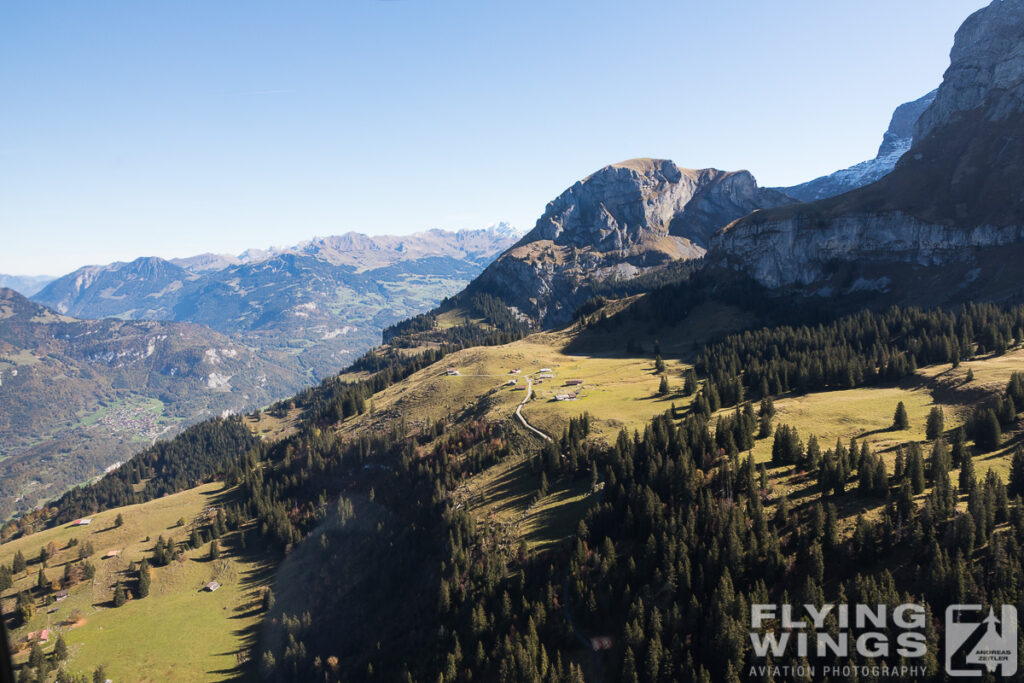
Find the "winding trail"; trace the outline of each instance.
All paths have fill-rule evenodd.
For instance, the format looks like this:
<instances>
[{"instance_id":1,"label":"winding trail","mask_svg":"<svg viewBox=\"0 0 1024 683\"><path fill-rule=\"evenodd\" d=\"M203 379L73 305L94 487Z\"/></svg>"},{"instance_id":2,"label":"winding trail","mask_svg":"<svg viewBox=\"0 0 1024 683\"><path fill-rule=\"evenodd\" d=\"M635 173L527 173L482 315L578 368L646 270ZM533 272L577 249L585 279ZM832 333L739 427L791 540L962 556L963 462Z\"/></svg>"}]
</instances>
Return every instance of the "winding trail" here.
<instances>
[{"instance_id":1,"label":"winding trail","mask_svg":"<svg viewBox=\"0 0 1024 683\"><path fill-rule=\"evenodd\" d=\"M515 415L525 427L536 435L545 440L550 442L553 440L547 434L531 425L522 414L521 409L532 397L532 379L527 376L527 386L526 395L523 400L519 403L515 411Z\"/></svg>"}]
</instances>

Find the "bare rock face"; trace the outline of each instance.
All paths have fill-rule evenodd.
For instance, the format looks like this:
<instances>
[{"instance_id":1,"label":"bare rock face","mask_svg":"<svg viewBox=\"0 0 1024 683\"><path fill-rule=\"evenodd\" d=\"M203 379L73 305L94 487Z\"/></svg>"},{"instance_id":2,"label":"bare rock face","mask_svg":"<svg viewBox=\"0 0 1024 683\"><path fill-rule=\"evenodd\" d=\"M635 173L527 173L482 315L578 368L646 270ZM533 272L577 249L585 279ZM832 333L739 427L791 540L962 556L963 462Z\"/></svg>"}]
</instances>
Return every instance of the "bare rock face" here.
<instances>
[{"instance_id":1,"label":"bare rock face","mask_svg":"<svg viewBox=\"0 0 1024 683\"><path fill-rule=\"evenodd\" d=\"M1001 270L1006 287L1024 285L1024 275L1019 268L1000 269L999 255L1016 254L1024 238L1024 0L998 0L969 17L957 33L949 67L930 107L915 121L912 146L889 174L874 184L825 200L764 211L736 220L713 237L708 254L709 263L740 271L767 287L796 289L809 293L835 293L834 273L855 268L888 274L882 279L914 285L908 275L913 272L920 283L942 268L970 269L971 263ZM847 289L865 288L856 278L843 281ZM883 283L875 288L882 291L892 287Z\"/></svg>"},{"instance_id":2,"label":"bare rock face","mask_svg":"<svg viewBox=\"0 0 1024 683\"><path fill-rule=\"evenodd\" d=\"M972 14L958 29L950 56L951 64L945 73L934 103L921 116L915 125L915 138L921 140L944 125L952 123L963 114L980 108L984 109L986 119L994 122L1003 121L1024 109L1024 3L1019 0L995 0L990 5Z\"/></svg>"},{"instance_id":3,"label":"bare rock face","mask_svg":"<svg viewBox=\"0 0 1024 683\"><path fill-rule=\"evenodd\" d=\"M779 192L758 187L752 175L745 171L727 172L714 169L688 170L666 160L636 159L608 166L578 182L549 203L535 227L485 271L468 289L496 295L524 316L546 327L567 322L576 308L592 294L597 283L608 280L624 280L675 261L702 257L709 237L721 226L756 209L793 202Z\"/></svg>"}]
</instances>

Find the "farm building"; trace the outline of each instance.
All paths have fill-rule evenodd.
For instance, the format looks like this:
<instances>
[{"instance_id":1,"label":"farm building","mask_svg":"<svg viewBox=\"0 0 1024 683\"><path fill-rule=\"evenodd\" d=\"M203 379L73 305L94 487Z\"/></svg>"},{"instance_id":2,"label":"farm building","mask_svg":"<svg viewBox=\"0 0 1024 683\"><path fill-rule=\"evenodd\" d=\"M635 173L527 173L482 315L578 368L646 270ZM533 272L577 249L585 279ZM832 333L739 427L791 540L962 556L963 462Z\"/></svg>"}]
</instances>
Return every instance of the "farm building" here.
<instances>
[{"instance_id":1,"label":"farm building","mask_svg":"<svg viewBox=\"0 0 1024 683\"><path fill-rule=\"evenodd\" d=\"M547 373L543 373L536 376L537 379L550 379L554 378L554 375L549 372Z\"/></svg>"},{"instance_id":2,"label":"farm building","mask_svg":"<svg viewBox=\"0 0 1024 683\"><path fill-rule=\"evenodd\" d=\"M521 373L521 369L519 368L514 368L516 369L512 369L509 374L519 374Z\"/></svg>"},{"instance_id":3,"label":"farm building","mask_svg":"<svg viewBox=\"0 0 1024 683\"><path fill-rule=\"evenodd\" d=\"M215 581L210 581L204 586L204 590L208 592L215 592L222 585Z\"/></svg>"},{"instance_id":4,"label":"farm building","mask_svg":"<svg viewBox=\"0 0 1024 683\"><path fill-rule=\"evenodd\" d=\"M575 386L584 384L582 379L570 379L565 382L566 387L567 386Z\"/></svg>"},{"instance_id":5,"label":"farm building","mask_svg":"<svg viewBox=\"0 0 1024 683\"><path fill-rule=\"evenodd\" d=\"M454 367L448 367L446 370L446 375L451 376L456 376L460 375L460 373L458 369Z\"/></svg>"},{"instance_id":6,"label":"farm building","mask_svg":"<svg viewBox=\"0 0 1024 683\"><path fill-rule=\"evenodd\" d=\"M56 592L55 597L56 601L59 602L65 600L69 595L69 590L63 589Z\"/></svg>"},{"instance_id":7,"label":"farm building","mask_svg":"<svg viewBox=\"0 0 1024 683\"><path fill-rule=\"evenodd\" d=\"M73 526L85 526L91 524L92 518L81 518L75 520L70 524Z\"/></svg>"},{"instance_id":8,"label":"farm building","mask_svg":"<svg viewBox=\"0 0 1024 683\"><path fill-rule=\"evenodd\" d=\"M538 371L541 373L550 373L554 371L550 368L542 368Z\"/></svg>"},{"instance_id":9,"label":"farm building","mask_svg":"<svg viewBox=\"0 0 1024 683\"><path fill-rule=\"evenodd\" d=\"M554 397L558 401L563 401L574 400L578 397L576 393L568 393L564 394L559 394Z\"/></svg>"},{"instance_id":10,"label":"farm building","mask_svg":"<svg viewBox=\"0 0 1024 683\"><path fill-rule=\"evenodd\" d=\"M27 637L28 641L48 642L50 633L49 629L44 629L37 632L28 632Z\"/></svg>"},{"instance_id":11,"label":"farm building","mask_svg":"<svg viewBox=\"0 0 1024 683\"><path fill-rule=\"evenodd\" d=\"M514 379L510 379L506 384L508 386L512 386L517 385L517 380Z\"/></svg>"},{"instance_id":12,"label":"farm building","mask_svg":"<svg viewBox=\"0 0 1024 683\"><path fill-rule=\"evenodd\" d=\"M120 550L111 550L106 553L104 557L107 558L113 558L119 556Z\"/></svg>"}]
</instances>

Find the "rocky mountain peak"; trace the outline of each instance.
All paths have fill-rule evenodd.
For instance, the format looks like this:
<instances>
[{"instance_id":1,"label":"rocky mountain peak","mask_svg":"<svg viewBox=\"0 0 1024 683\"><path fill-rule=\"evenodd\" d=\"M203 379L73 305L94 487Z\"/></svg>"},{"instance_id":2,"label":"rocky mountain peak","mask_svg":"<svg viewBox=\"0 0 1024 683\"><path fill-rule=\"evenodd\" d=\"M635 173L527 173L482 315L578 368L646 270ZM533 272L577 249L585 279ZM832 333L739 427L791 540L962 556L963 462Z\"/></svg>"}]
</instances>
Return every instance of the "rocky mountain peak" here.
<instances>
[{"instance_id":1,"label":"rocky mountain peak","mask_svg":"<svg viewBox=\"0 0 1024 683\"><path fill-rule=\"evenodd\" d=\"M891 172L901 157L912 146L915 122L934 100L937 89L913 101L905 103L895 109L875 158L856 164L852 166L798 185L778 189L787 195L802 201L813 201L839 195L875 182Z\"/></svg>"},{"instance_id":2,"label":"rocky mountain peak","mask_svg":"<svg viewBox=\"0 0 1024 683\"><path fill-rule=\"evenodd\" d=\"M912 146L889 174L876 182L835 197L761 212L739 219L715 235L708 262L739 270L767 287L832 297L838 294L875 297L878 302L908 301L950 304L977 297L999 298L1018 297L1024 286L1017 263L1024 252L1024 56L1024 0L998 0L970 16L957 32L950 65L932 102L916 121Z\"/></svg>"},{"instance_id":3,"label":"rocky mountain peak","mask_svg":"<svg viewBox=\"0 0 1024 683\"><path fill-rule=\"evenodd\" d=\"M702 257L708 238L720 227L757 209L790 203L794 201L779 192L758 187L752 175L746 171L729 172L716 169L687 169L665 159L639 158L605 166L570 187L549 203L533 229L493 263L468 289L498 296L514 310L545 326L565 323L579 305L592 294L594 284L604 280L623 280L677 261Z\"/></svg>"},{"instance_id":4,"label":"rocky mountain peak","mask_svg":"<svg viewBox=\"0 0 1024 683\"><path fill-rule=\"evenodd\" d=\"M716 208L735 217L765 205L776 205L787 202L783 196L765 196L765 191L758 188L752 175L745 171L732 173L711 168L698 170L679 167L671 161L662 159L638 158L605 166L572 186L550 202L534 228L520 240L519 245L547 239L557 245L596 249L600 251L622 251L638 247L651 240L673 236L683 238L702 248L713 231L729 220L709 226L722 218L711 215ZM700 220L680 221L680 217L691 207L703 215ZM707 200L704 207L690 206L695 200ZM698 227L698 223L710 223L708 228Z\"/></svg>"},{"instance_id":5,"label":"rocky mountain peak","mask_svg":"<svg viewBox=\"0 0 1024 683\"><path fill-rule=\"evenodd\" d=\"M883 136L883 140L878 150L876 158L885 158L894 156L898 159L912 145L915 125L921 116L933 102L939 90L935 89L916 100L899 105L894 111L887 129Z\"/></svg>"},{"instance_id":6,"label":"rocky mountain peak","mask_svg":"<svg viewBox=\"0 0 1024 683\"><path fill-rule=\"evenodd\" d=\"M984 106L988 121L1001 121L1024 110L1024 0L997 0L977 11L967 18L956 33L950 56L950 66L946 71L933 103L917 120L914 130L915 139L921 140L939 127L952 122L965 113Z\"/></svg>"}]
</instances>

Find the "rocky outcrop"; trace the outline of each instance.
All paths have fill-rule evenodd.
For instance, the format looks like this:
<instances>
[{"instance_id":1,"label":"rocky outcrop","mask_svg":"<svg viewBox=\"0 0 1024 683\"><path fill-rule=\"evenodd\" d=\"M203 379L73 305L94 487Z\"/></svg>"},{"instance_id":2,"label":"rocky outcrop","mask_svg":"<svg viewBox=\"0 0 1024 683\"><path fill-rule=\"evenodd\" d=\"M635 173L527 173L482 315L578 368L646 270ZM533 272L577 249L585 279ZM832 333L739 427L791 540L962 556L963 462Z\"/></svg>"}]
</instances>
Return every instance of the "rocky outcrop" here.
<instances>
[{"instance_id":1,"label":"rocky outcrop","mask_svg":"<svg viewBox=\"0 0 1024 683\"><path fill-rule=\"evenodd\" d=\"M717 263L742 270L766 287L775 288L790 286L806 287L827 282L838 263L845 262L919 266L944 266L972 259L977 249L1010 245L1024 240L1024 226L978 226L967 228L925 222L899 211L877 214L857 214L835 217L821 225L813 215L801 214L781 220L752 222L742 230L726 230L715 241L715 256Z\"/></svg>"},{"instance_id":2,"label":"rocky outcrop","mask_svg":"<svg viewBox=\"0 0 1024 683\"><path fill-rule=\"evenodd\" d=\"M914 129L915 138L921 140L942 127L954 122L967 113L980 109L984 109L985 119L991 122L1005 121L1024 107L1024 3L1019 0L994 0L990 5L972 14L957 31L950 57L950 63L933 103L919 118Z\"/></svg>"},{"instance_id":3,"label":"rocky outcrop","mask_svg":"<svg viewBox=\"0 0 1024 683\"><path fill-rule=\"evenodd\" d=\"M532 230L484 271L466 292L484 292L498 297L522 315L545 327L566 323L578 306L590 296L598 283L609 280L624 280L670 263L702 257L709 238L721 226L756 209L792 203L791 199L776 191L758 187L752 175L746 171L728 172L715 169L684 169L670 161L643 158L610 165L579 181L551 202Z\"/></svg>"},{"instance_id":4,"label":"rocky outcrop","mask_svg":"<svg viewBox=\"0 0 1024 683\"><path fill-rule=\"evenodd\" d=\"M899 280L913 288L912 276L921 282L953 264L960 270L981 262L1004 273L1003 291L1021 288L1024 276L1018 267L1000 269L1000 257L1017 259L1017 245L1024 241L1024 87L1024 0L998 0L968 18L958 32L949 67L931 105L915 122L913 145L888 176L873 184L831 199L760 212L735 221L713 237L707 261L713 265L741 271L767 287L834 293L834 273L852 268L882 273L889 282ZM857 283L846 278L845 288Z\"/></svg>"},{"instance_id":5,"label":"rocky outcrop","mask_svg":"<svg viewBox=\"0 0 1024 683\"><path fill-rule=\"evenodd\" d=\"M901 157L912 145L914 134L914 127L919 117L932 104L938 90L934 90L919 99L900 105L893 114L875 158L795 186L776 188L782 192L793 198L808 202L835 196L867 185L880 179L892 171Z\"/></svg>"}]
</instances>

